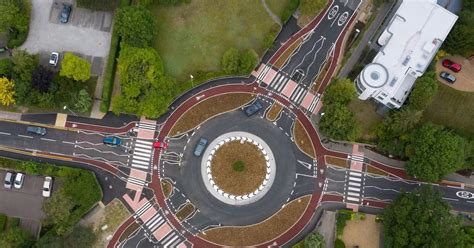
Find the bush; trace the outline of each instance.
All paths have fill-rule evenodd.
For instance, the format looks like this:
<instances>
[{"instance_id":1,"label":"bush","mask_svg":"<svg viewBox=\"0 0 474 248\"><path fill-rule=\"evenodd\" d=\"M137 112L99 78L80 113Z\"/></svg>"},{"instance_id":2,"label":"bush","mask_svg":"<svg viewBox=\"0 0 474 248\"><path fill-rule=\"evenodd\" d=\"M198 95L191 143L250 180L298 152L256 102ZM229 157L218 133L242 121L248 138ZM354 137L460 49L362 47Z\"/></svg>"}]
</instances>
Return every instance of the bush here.
<instances>
[{"instance_id":1,"label":"bush","mask_svg":"<svg viewBox=\"0 0 474 248\"><path fill-rule=\"evenodd\" d=\"M12 48L17 47L24 43L26 39L28 34L30 17L31 9L31 4L29 0L19 0L15 1L0 1L0 13L3 13L0 16L0 32L7 32L8 42L8 47Z\"/></svg>"},{"instance_id":2,"label":"bush","mask_svg":"<svg viewBox=\"0 0 474 248\"><path fill-rule=\"evenodd\" d=\"M20 223L20 218L18 218L12 217L14 218L10 218L9 221L9 227L12 228L18 227Z\"/></svg>"},{"instance_id":3,"label":"bush","mask_svg":"<svg viewBox=\"0 0 474 248\"><path fill-rule=\"evenodd\" d=\"M282 13L280 17L282 23L286 23L290 18L296 10L298 7L300 3L300 0L290 0L289 4L287 5L285 9Z\"/></svg>"},{"instance_id":4,"label":"bush","mask_svg":"<svg viewBox=\"0 0 474 248\"><path fill-rule=\"evenodd\" d=\"M270 49L272 46L280 30L280 26L276 23L272 25L272 26L268 33L266 34L263 40L262 47L265 49Z\"/></svg>"},{"instance_id":5,"label":"bush","mask_svg":"<svg viewBox=\"0 0 474 248\"><path fill-rule=\"evenodd\" d=\"M12 74L13 64L13 62L8 58L3 58L5 59L0 59L0 78L1 76L5 76L8 78L10 78Z\"/></svg>"},{"instance_id":6,"label":"bush","mask_svg":"<svg viewBox=\"0 0 474 248\"><path fill-rule=\"evenodd\" d=\"M0 213L0 233L4 232L8 218L6 215Z\"/></svg>"},{"instance_id":7,"label":"bush","mask_svg":"<svg viewBox=\"0 0 474 248\"><path fill-rule=\"evenodd\" d=\"M117 57L119 49L119 43L120 39L118 33L114 30L112 31L111 44L110 48L103 80L102 103L101 101L100 110L104 113L108 111L110 106L111 96L114 84Z\"/></svg>"},{"instance_id":8,"label":"bush","mask_svg":"<svg viewBox=\"0 0 474 248\"><path fill-rule=\"evenodd\" d=\"M66 52L63 59L60 72L60 75L63 76L71 78L77 81L86 81L90 78L91 74L91 65L88 61L73 54L69 52Z\"/></svg>"},{"instance_id":9,"label":"bush","mask_svg":"<svg viewBox=\"0 0 474 248\"><path fill-rule=\"evenodd\" d=\"M122 42L128 43L126 44L137 47L146 47L151 45L155 35L155 21L153 16L149 10L142 6L138 5L139 6L130 6L122 8L119 8L115 16L116 17L114 30L120 35Z\"/></svg>"},{"instance_id":10,"label":"bush","mask_svg":"<svg viewBox=\"0 0 474 248\"><path fill-rule=\"evenodd\" d=\"M245 170L245 164L244 162L239 160L240 161L236 161L235 164L234 162L232 166L234 171L241 172Z\"/></svg>"},{"instance_id":11,"label":"bush","mask_svg":"<svg viewBox=\"0 0 474 248\"><path fill-rule=\"evenodd\" d=\"M342 235L347 221L353 219L354 214L352 211L344 210L340 210L337 212L336 227L336 232L337 236L341 236Z\"/></svg>"},{"instance_id":12,"label":"bush","mask_svg":"<svg viewBox=\"0 0 474 248\"><path fill-rule=\"evenodd\" d=\"M346 247L344 242L342 240L338 238L336 238L335 242L335 246L333 247L338 248L344 248Z\"/></svg>"}]
</instances>

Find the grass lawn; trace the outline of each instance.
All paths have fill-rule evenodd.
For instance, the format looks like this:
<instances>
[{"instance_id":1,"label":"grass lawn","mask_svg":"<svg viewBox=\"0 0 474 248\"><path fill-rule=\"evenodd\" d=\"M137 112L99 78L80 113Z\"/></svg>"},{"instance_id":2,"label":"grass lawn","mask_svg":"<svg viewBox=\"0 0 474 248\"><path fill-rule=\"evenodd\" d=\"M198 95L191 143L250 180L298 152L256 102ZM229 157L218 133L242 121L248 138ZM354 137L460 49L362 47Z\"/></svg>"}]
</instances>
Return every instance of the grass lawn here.
<instances>
[{"instance_id":1,"label":"grass lawn","mask_svg":"<svg viewBox=\"0 0 474 248\"><path fill-rule=\"evenodd\" d=\"M357 122L360 124L362 136L360 137L364 140L372 140L376 137L373 132L376 125L382 122L383 118L376 113L376 106L370 101L363 101L356 98L350 102L348 106L352 113L354 113Z\"/></svg>"},{"instance_id":2,"label":"grass lawn","mask_svg":"<svg viewBox=\"0 0 474 248\"><path fill-rule=\"evenodd\" d=\"M470 135L474 135L474 93L464 92L453 89L439 82L439 87L438 94L435 96L433 101L424 112L422 119L422 122L430 122L458 129Z\"/></svg>"},{"instance_id":3,"label":"grass lawn","mask_svg":"<svg viewBox=\"0 0 474 248\"><path fill-rule=\"evenodd\" d=\"M265 36L270 30L274 22L265 10L259 0L228 0L224 1L206 0L194 0L190 3L173 6L154 5L150 8L156 17L157 29L157 35L154 45L164 62L166 72L182 81L189 79L189 75L198 71L215 71L220 69L220 61L223 53L233 46L239 49L253 48L261 56L263 52L262 43Z\"/></svg>"},{"instance_id":4,"label":"grass lawn","mask_svg":"<svg viewBox=\"0 0 474 248\"><path fill-rule=\"evenodd\" d=\"M265 0L267 4L267 5L273 13L280 17L281 17L284 11L287 7L291 1L292 0Z\"/></svg>"}]
</instances>

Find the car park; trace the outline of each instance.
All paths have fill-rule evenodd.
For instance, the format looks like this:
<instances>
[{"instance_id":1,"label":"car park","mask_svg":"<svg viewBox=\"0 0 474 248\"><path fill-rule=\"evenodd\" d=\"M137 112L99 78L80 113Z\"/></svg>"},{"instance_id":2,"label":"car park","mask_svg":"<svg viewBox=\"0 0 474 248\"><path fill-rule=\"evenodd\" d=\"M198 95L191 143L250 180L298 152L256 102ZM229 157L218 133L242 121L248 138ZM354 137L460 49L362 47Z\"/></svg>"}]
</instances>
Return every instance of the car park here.
<instances>
[{"instance_id":1,"label":"car park","mask_svg":"<svg viewBox=\"0 0 474 248\"><path fill-rule=\"evenodd\" d=\"M27 132L29 133L43 136L46 135L46 128L42 127L28 126L27 128Z\"/></svg>"},{"instance_id":2,"label":"car park","mask_svg":"<svg viewBox=\"0 0 474 248\"><path fill-rule=\"evenodd\" d=\"M194 150L194 155L198 157L201 156L201 155L205 148L208 142L208 140L204 138L201 137L199 141Z\"/></svg>"},{"instance_id":3,"label":"car park","mask_svg":"<svg viewBox=\"0 0 474 248\"><path fill-rule=\"evenodd\" d=\"M460 64L456 63L451 60L447 59L445 59L442 61L442 65L447 68L454 72L457 72L461 71L462 67Z\"/></svg>"},{"instance_id":4,"label":"car park","mask_svg":"<svg viewBox=\"0 0 474 248\"><path fill-rule=\"evenodd\" d=\"M168 143L161 141L157 141L153 142L153 147L156 149L166 149L168 147Z\"/></svg>"},{"instance_id":5,"label":"car park","mask_svg":"<svg viewBox=\"0 0 474 248\"><path fill-rule=\"evenodd\" d=\"M67 23L69 20L70 14L72 10L72 6L68 4L63 4L63 7L60 14L59 19L61 23Z\"/></svg>"},{"instance_id":6,"label":"car park","mask_svg":"<svg viewBox=\"0 0 474 248\"><path fill-rule=\"evenodd\" d=\"M114 146L120 146L122 143L122 139L118 138L120 137L112 136L107 136L109 137L105 137L103 138L103 142L105 145Z\"/></svg>"},{"instance_id":7,"label":"car park","mask_svg":"<svg viewBox=\"0 0 474 248\"><path fill-rule=\"evenodd\" d=\"M25 175L22 173L17 173L15 177L14 183L14 187L18 189L22 188L24 180Z\"/></svg>"},{"instance_id":8,"label":"car park","mask_svg":"<svg viewBox=\"0 0 474 248\"><path fill-rule=\"evenodd\" d=\"M456 80L456 77L447 72L444 71L440 73L440 77L446 81L451 84L454 84Z\"/></svg>"},{"instance_id":9,"label":"car park","mask_svg":"<svg viewBox=\"0 0 474 248\"><path fill-rule=\"evenodd\" d=\"M253 104L247 106L243 108L244 113L249 117L259 112L263 107L262 103L260 101L256 100L256 101L252 103Z\"/></svg>"},{"instance_id":10,"label":"car park","mask_svg":"<svg viewBox=\"0 0 474 248\"><path fill-rule=\"evenodd\" d=\"M52 66L57 66L59 58L59 53L57 52L52 52L49 58L49 65Z\"/></svg>"},{"instance_id":11,"label":"car park","mask_svg":"<svg viewBox=\"0 0 474 248\"><path fill-rule=\"evenodd\" d=\"M4 188L11 189L14 181L15 175L13 172L8 172L5 174L4 183Z\"/></svg>"},{"instance_id":12,"label":"car park","mask_svg":"<svg viewBox=\"0 0 474 248\"><path fill-rule=\"evenodd\" d=\"M42 192L42 196L45 197L50 197L51 195L52 181L53 183L52 177L48 176L47 175L44 179Z\"/></svg>"}]
</instances>

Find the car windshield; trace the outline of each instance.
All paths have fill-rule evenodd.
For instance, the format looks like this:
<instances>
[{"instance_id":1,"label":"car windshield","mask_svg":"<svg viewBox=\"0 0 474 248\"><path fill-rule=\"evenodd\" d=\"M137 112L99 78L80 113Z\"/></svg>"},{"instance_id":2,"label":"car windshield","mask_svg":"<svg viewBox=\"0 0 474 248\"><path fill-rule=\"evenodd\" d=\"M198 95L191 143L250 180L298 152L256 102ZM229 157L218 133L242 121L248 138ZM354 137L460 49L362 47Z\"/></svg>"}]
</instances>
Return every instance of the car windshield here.
<instances>
[{"instance_id":1,"label":"car windshield","mask_svg":"<svg viewBox=\"0 0 474 248\"><path fill-rule=\"evenodd\" d=\"M47 188L43 188L43 191L49 191L49 189Z\"/></svg>"}]
</instances>

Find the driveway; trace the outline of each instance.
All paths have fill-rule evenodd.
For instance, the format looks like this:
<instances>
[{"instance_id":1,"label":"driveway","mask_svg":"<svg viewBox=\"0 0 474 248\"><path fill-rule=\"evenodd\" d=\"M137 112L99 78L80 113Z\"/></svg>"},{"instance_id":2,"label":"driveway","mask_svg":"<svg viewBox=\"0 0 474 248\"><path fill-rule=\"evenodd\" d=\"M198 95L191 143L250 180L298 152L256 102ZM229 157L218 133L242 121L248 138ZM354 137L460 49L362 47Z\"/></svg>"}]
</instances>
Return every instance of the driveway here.
<instances>
[{"instance_id":1,"label":"driveway","mask_svg":"<svg viewBox=\"0 0 474 248\"><path fill-rule=\"evenodd\" d=\"M86 57L89 61L93 62L93 72L101 72L103 58L107 56L110 48L112 17L112 13L108 12L95 12L88 10L73 7L70 17L69 22L65 24L59 23L58 18L64 1L42 0L36 0L32 2L32 9L29 36L26 41L21 47L31 53L40 53L42 58L48 55L52 51L65 52L67 51L76 53Z\"/></svg>"},{"instance_id":2,"label":"driveway","mask_svg":"<svg viewBox=\"0 0 474 248\"><path fill-rule=\"evenodd\" d=\"M34 176L26 175L24 181L23 187L20 189L7 189L2 186L0 188L0 197L2 204L0 204L0 212L9 216L38 221L45 216L41 208L43 203L42 191L43 177L41 176ZM2 185L6 171L0 169L0 177L2 180Z\"/></svg>"},{"instance_id":3,"label":"driveway","mask_svg":"<svg viewBox=\"0 0 474 248\"><path fill-rule=\"evenodd\" d=\"M457 55L451 55L439 60L436 64L437 77L439 81L448 86L457 90L469 92L474 92L474 59L470 60L461 56ZM456 73L442 66L442 59L449 59L457 63L461 64L462 68L461 72ZM456 77L456 81L453 85L448 83L444 80L440 78L439 74L441 71L445 71L451 74Z\"/></svg>"}]
</instances>

